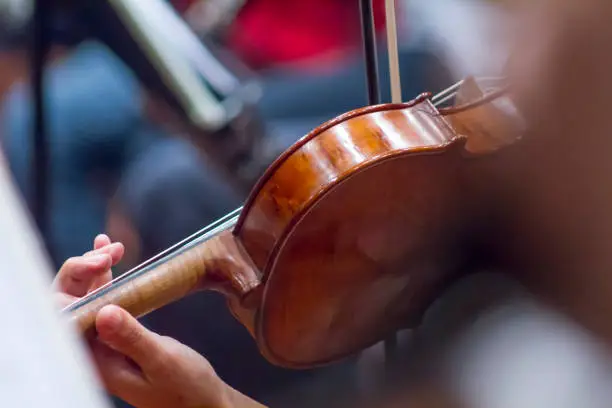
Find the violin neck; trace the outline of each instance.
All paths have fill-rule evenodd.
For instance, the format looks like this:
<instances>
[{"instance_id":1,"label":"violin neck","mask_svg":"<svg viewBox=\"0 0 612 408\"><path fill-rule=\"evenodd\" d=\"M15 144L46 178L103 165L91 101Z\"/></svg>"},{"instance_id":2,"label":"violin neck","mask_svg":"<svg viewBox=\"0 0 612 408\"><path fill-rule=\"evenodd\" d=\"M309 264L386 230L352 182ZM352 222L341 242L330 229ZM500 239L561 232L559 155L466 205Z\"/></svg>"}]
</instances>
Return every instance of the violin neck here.
<instances>
[{"instance_id":1,"label":"violin neck","mask_svg":"<svg viewBox=\"0 0 612 408\"><path fill-rule=\"evenodd\" d=\"M220 291L230 297L242 298L259 284L258 274L252 266L248 257L230 230L226 230L201 242L197 242L182 249L135 273L131 274L102 290L87 297L85 302L77 306L72 312L71 318L83 333L94 328L97 313L105 306L113 304L121 307L137 318L185 297L197 291L206 289Z\"/></svg>"}]
</instances>

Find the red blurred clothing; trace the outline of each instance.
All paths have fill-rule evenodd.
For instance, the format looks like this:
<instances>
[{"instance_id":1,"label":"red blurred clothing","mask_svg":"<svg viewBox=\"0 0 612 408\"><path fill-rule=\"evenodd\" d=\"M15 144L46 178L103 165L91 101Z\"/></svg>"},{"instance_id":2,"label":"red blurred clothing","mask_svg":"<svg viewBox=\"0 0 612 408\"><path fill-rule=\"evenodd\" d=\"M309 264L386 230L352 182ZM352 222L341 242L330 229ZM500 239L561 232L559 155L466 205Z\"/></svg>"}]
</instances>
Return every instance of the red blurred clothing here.
<instances>
[{"instance_id":1,"label":"red blurred clothing","mask_svg":"<svg viewBox=\"0 0 612 408\"><path fill-rule=\"evenodd\" d=\"M326 58L331 64L336 59L341 59L345 53L361 43L361 31L358 0L249 0L239 14L230 31L229 45L245 61L255 68L264 68L280 64L299 64L317 57ZM373 7L377 29L384 28L384 0L373 0Z\"/></svg>"}]
</instances>

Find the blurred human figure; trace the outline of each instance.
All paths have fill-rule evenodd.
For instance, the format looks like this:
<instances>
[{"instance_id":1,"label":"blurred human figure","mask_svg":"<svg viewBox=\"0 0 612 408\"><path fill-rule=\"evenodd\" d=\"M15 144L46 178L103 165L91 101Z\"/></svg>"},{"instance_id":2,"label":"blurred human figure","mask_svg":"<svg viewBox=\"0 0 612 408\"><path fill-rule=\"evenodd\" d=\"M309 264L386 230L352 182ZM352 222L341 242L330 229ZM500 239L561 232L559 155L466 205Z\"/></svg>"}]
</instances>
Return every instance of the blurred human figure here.
<instances>
[{"instance_id":1,"label":"blurred human figure","mask_svg":"<svg viewBox=\"0 0 612 408\"><path fill-rule=\"evenodd\" d=\"M114 170L117 174L121 160L115 152L123 150L123 141L136 142L131 136L136 133L140 94L136 84L131 79L118 60L100 44L86 43L79 47L52 68L46 76L46 107L48 111L48 132L51 163L50 176L49 245L52 256L56 259L64 259L84 251L87 239L105 226L106 204L103 193L94 187L94 175L101 170ZM26 79L13 85L2 106L2 142L14 176L25 198L31 200L31 187L29 178L30 160L33 149L31 133L34 114L29 83Z\"/></svg>"},{"instance_id":2,"label":"blurred human figure","mask_svg":"<svg viewBox=\"0 0 612 408\"><path fill-rule=\"evenodd\" d=\"M159 189L172 187L188 182L201 197L211 197L206 207L197 207L204 212L190 219L192 225L185 227L181 232L188 233L204 223L212 221L238 203L232 192L219 181L215 181L216 173L202 162L188 142L172 137L147 120L144 110L144 94L133 75L118 58L102 44L90 41L78 45L52 67L47 75L46 88L46 104L49 120L48 133L51 158L50 181L50 248L55 259L64 259L83 251L89 238L105 228L109 199L116 184L127 174L135 171L131 166L138 166L139 176L137 180L132 176L122 181L122 191L143 189L175 199L172 205L179 206L188 199L181 196L163 194ZM30 196L29 172L32 147L30 134L33 115L29 84L23 82L15 85L5 100L2 111L3 143L14 175L25 197ZM145 202L133 202L136 198L145 199L135 194L122 194L123 206L145 208ZM145 245L152 244L151 238L139 218L133 223ZM146 160L149 154L153 156L158 177L138 164ZM174 239L178 233L167 234L156 230L157 236L171 235ZM146 198L154 204L156 196L150 194Z\"/></svg>"}]
</instances>

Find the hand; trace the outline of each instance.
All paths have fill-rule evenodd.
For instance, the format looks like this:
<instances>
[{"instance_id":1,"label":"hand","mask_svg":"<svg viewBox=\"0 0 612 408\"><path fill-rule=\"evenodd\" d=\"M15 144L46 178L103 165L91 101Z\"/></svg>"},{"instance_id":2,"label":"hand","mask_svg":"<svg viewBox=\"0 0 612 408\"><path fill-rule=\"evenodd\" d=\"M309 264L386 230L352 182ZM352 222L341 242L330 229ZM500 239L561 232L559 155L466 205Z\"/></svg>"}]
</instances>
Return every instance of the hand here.
<instances>
[{"instance_id":1,"label":"hand","mask_svg":"<svg viewBox=\"0 0 612 408\"><path fill-rule=\"evenodd\" d=\"M101 378L108 391L138 408L163 408L260 406L231 388L218 377L206 359L193 350L173 339L151 332L125 311L117 306L107 306L100 311L96 319L97 338L88 341ZM58 303L65 306L111 280L111 266L119 262L125 251L121 243L112 243L106 235L99 235L94 242L94 250L82 256L72 258L65 262L54 281Z\"/></svg>"}]
</instances>

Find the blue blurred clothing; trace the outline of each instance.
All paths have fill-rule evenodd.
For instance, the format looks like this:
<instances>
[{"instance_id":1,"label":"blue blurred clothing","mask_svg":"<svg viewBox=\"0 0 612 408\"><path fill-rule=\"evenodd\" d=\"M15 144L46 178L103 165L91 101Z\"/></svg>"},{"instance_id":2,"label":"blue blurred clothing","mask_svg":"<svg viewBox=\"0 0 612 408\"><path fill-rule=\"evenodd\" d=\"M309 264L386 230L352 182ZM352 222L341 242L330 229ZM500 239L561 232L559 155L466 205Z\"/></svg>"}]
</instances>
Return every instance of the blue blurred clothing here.
<instances>
[{"instance_id":1,"label":"blue blurred clothing","mask_svg":"<svg viewBox=\"0 0 612 408\"><path fill-rule=\"evenodd\" d=\"M223 216L240 205L240 198L216 174L216 170L202 159L200 153L187 142L178 138L163 138L158 140L133 159L122 175L118 190L118 195L124 210L138 229L145 257L150 257Z\"/></svg>"},{"instance_id":2,"label":"blue blurred clothing","mask_svg":"<svg viewBox=\"0 0 612 408\"><path fill-rule=\"evenodd\" d=\"M53 258L60 260L83 253L91 248L92 239L105 228L106 204L102 191L93 187L95 174L104 171L117 176L124 163L162 135L143 120L142 101L138 84L130 73L117 58L101 44L90 42L79 46L66 58L49 70L45 80L45 106L47 110L47 134L51 165L49 178L50 194L49 245ZM16 84L4 101L1 113L3 143L10 166L20 190L29 201L31 195L29 177L32 150L33 104L28 84Z\"/></svg>"},{"instance_id":3,"label":"blue blurred clothing","mask_svg":"<svg viewBox=\"0 0 612 408\"><path fill-rule=\"evenodd\" d=\"M89 41L79 45L67 57L51 68L46 76L45 89L51 169L49 182L50 188L48 247L58 266L65 259L88 251L96 234L104 231L107 212L108 192L104 188L106 183L119 184L120 198L134 220L148 252L158 250L220 216L238 204L238 200L203 162L195 150L186 140L168 137L146 119L140 85L132 73L115 54L100 43ZM4 102L1 112L3 142L11 169L21 191L28 200L31 195L29 177L32 147L33 104L28 85L18 83L12 90ZM152 219L159 221L161 217L175 222L151 223Z\"/></svg>"}]
</instances>

